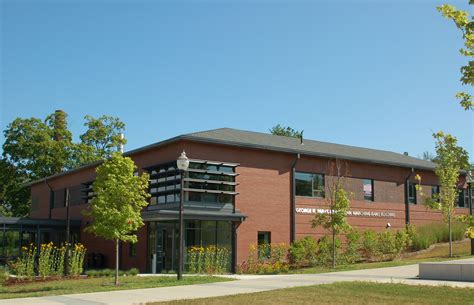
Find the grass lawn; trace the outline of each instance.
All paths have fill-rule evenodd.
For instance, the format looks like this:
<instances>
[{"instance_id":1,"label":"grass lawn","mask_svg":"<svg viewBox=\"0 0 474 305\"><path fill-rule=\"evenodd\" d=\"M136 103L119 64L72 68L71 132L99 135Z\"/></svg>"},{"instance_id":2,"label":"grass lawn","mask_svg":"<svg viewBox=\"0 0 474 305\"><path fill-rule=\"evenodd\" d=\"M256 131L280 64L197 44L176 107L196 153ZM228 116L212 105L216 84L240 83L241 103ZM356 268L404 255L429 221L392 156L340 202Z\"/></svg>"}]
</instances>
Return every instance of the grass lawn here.
<instances>
[{"instance_id":1,"label":"grass lawn","mask_svg":"<svg viewBox=\"0 0 474 305\"><path fill-rule=\"evenodd\" d=\"M430 261L431 262L455 259L470 258L470 240L462 240L464 241L457 242L453 244L453 253L455 257L449 259L449 243L436 245L432 250L412 256L407 258L384 262L361 263L350 265L344 265L338 266L334 269L327 267L323 267L319 266L294 270L290 270L290 273L321 273L339 271L344 271L377 268L389 267L413 264Z\"/></svg>"},{"instance_id":2,"label":"grass lawn","mask_svg":"<svg viewBox=\"0 0 474 305\"><path fill-rule=\"evenodd\" d=\"M150 303L146 305L168 304L179 305L183 304L192 305L200 305L209 304L213 305L234 304L266 304L270 305L277 304L459 304L473 304L474 300L474 290L469 288L453 288L441 286L436 287L424 286L414 286L399 284L387 284L356 282L341 282L339 283L302 287L298 287L264 292L221 297L186 300L162 303Z\"/></svg>"},{"instance_id":3,"label":"grass lawn","mask_svg":"<svg viewBox=\"0 0 474 305\"><path fill-rule=\"evenodd\" d=\"M86 293L93 292L119 290L161 287L183 285L198 284L214 282L229 281L229 279L207 276L184 276L182 281L177 281L176 277L164 276L152 276L146 277L129 276L120 278L120 286L114 286L114 277L89 278L30 283L8 286L0 286L0 299L30 297L45 296L67 294Z\"/></svg>"}]
</instances>

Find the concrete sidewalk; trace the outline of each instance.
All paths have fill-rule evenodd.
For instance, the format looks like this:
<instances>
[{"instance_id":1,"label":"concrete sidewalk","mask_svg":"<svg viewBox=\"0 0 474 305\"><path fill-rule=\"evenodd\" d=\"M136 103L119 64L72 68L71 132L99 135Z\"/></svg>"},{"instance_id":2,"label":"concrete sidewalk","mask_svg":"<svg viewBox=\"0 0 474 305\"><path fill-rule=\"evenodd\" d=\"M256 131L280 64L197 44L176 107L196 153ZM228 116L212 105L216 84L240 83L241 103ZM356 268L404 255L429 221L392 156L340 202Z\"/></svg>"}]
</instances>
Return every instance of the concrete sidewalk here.
<instances>
[{"instance_id":1,"label":"concrete sidewalk","mask_svg":"<svg viewBox=\"0 0 474 305\"><path fill-rule=\"evenodd\" d=\"M300 274L284 275L252 276L247 275L241 276L235 275L236 281L193 285L142 289L67 295L57 296L0 300L0 305L12 304L19 305L25 304L46 305L58 305L62 304L75 305L88 305L109 304L122 305L143 304L149 302L169 301L173 300L221 296L265 291L300 286L304 286L333 283L343 281L366 281L392 283L402 283L412 285L422 285L462 287L470 287L474 289L474 283L468 282L421 280L417 278L418 272L418 264L404 266L328 273L318 274Z\"/></svg>"}]
</instances>

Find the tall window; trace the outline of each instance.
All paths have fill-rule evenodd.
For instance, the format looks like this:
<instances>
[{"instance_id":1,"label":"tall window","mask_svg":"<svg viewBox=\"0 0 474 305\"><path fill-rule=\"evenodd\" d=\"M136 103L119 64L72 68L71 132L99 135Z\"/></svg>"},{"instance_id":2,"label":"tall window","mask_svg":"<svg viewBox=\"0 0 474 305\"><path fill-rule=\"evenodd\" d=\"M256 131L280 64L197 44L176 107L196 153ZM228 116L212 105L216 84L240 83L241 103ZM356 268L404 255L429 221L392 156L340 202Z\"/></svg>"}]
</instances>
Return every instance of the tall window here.
<instances>
[{"instance_id":1,"label":"tall window","mask_svg":"<svg viewBox=\"0 0 474 305\"><path fill-rule=\"evenodd\" d=\"M297 196L318 197L324 197L325 193L324 188L325 188L324 179L324 175L322 174L295 172L295 187Z\"/></svg>"},{"instance_id":2,"label":"tall window","mask_svg":"<svg viewBox=\"0 0 474 305\"><path fill-rule=\"evenodd\" d=\"M271 232L260 232L259 230L258 235L258 256L261 257L265 258L269 258L271 254L271 247L270 249L271 241Z\"/></svg>"},{"instance_id":3,"label":"tall window","mask_svg":"<svg viewBox=\"0 0 474 305\"><path fill-rule=\"evenodd\" d=\"M469 197L468 190L466 189L460 189L459 192L459 196L457 202L457 206L460 207L469 207Z\"/></svg>"},{"instance_id":4,"label":"tall window","mask_svg":"<svg viewBox=\"0 0 474 305\"><path fill-rule=\"evenodd\" d=\"M408 182L408 203L415 204L417 204L416 188L416 184L411 182Z\"/></svg>"},{"instance_id":5,"label":"tall window","mask_svg":"<svg viewBox=\"0 0 474 305\"><path fill-rule=\"evenodd\" d=\"M54 208L60 208L65 206L65 189L62 189L54 191Z\"/></svg>"},{"instance_id":6,"label":"tall window","mask_svg":"<svg viewBox=\"0 0 474 305\"><path fill-rule=\"evenodd\" d=\"M136 257L137 253L137 243L130 243L129 246L129 256L132 257Z\"/></svg>"},{"instance_id":7,"label":"tall window","mask_svg":"<svg viewBox=\"0 0 474 305\"><path fill-rule=\"evenodd\" d=\"M438 196L440 192L440 188L437 184L436 186L432 186L431 189L431 198L435 200L439 201L439 200Z\"/></svg>"},{"instance_id":8,"label":"tall window","mask_svg":"<svg viewBox=\"0 0 474 305\"><path fill-rule=\"evenodd\" d=\"M363 179L363 184L364 200L369 201L374 201L374 186L373 179Z\"/></svg>"}]
</instances>

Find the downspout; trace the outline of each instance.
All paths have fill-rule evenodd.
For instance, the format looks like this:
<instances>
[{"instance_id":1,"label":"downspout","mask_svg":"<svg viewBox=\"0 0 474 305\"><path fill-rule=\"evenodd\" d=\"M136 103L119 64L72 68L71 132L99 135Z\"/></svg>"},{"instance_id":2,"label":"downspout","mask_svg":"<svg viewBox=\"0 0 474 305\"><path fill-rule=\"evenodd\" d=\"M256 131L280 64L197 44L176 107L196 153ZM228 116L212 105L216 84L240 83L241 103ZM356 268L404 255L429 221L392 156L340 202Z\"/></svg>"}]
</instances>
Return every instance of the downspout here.
<instances>
[{"instance_id":1,"label":"downspout","mask_svg":"<svg viewBox=\"0 0 474 305\"><path fill-rule=\"evenodd\" d=\"M50 191L49 206L48 218L51 219L51 213L54 203L54 192L52 188L45 178L44 182L48 187Z\"/></svg>"},{"instance_id":2,"label":"downspout","mask_svg":"<svg viewBox=\"0 0 474 305\"><path fill-rule=\"evenodd\" d=\"M301 157L299 153L296 156L296 158L293 163L291 169L291 204L290 231L290 243L293 243L296 239L296 194L295 175L296 169L295 169L298 161Z\"/></svg>"},{"instance_id":3,"label":"downspout","mask_svg":"<svg viewBox=\"0 0 474 305\"><path fill-rule=\"evenodd\" d=\"M405 212L406 216L406 225L409 225L410 223L410 212L409 193L409 180L414 172L414 168L411 168L411 171L405 180L405 202L406 208Z\"/></svg>"}]
</instances>

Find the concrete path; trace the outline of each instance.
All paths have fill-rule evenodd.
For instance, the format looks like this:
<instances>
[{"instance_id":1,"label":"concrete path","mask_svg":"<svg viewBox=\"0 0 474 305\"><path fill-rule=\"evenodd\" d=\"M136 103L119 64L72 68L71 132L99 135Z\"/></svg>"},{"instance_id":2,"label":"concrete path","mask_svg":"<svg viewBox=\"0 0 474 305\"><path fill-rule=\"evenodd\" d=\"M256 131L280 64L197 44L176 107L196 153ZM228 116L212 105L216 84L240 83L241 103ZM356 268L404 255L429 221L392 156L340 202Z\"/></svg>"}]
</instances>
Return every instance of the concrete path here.
<instances>
[{"instance_id":1,"label":"concrete path","mask_svg":"<svg viewBox=\"0 0 474 305\"><path fill-rule=\"evenodd\" d=\"M57 305L63 304L74 305L98 305L106 304L123 305L144 304L148 302L169 301L173 300L221 296L264 291L291 287L324 284L345 281L363 281L399 283L414 285L450 286L455 287L470 287L474 289L474 283L470 282L439 281L418 279L418 264L405 266L359 270L318 274L267 275L263 276L235 275L236 281L193 285L142 289L76 294L57 296L0 300L0 305L14 304Z\"/></svg>"}]
</instances>

